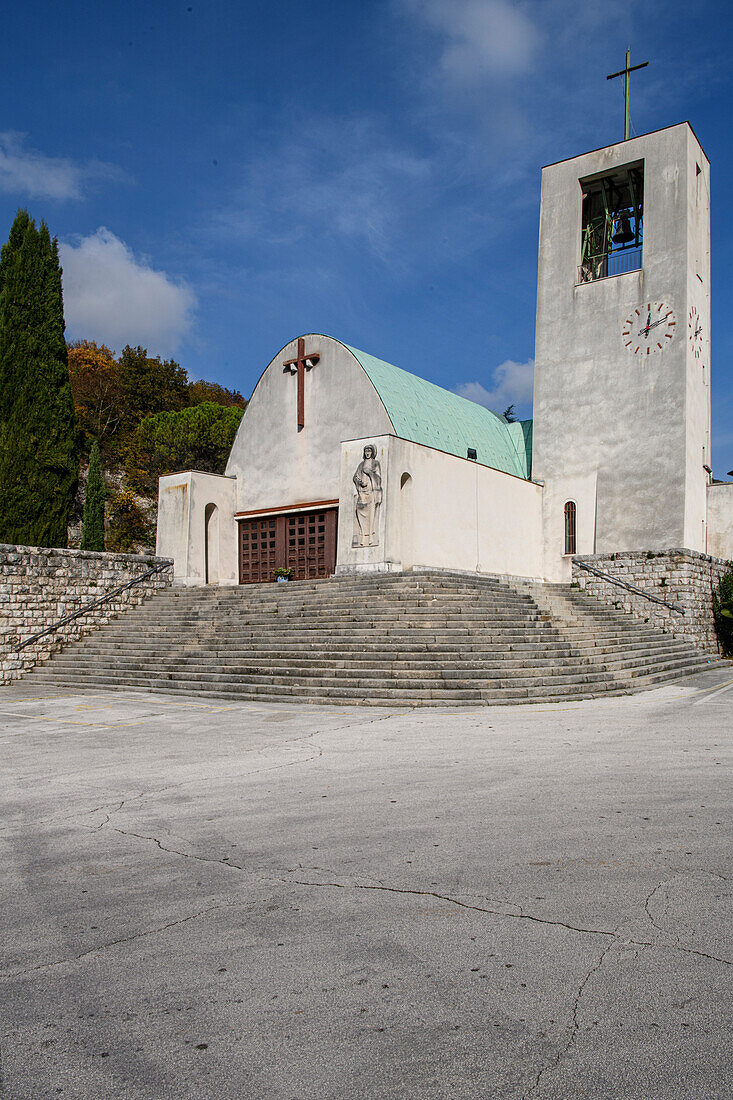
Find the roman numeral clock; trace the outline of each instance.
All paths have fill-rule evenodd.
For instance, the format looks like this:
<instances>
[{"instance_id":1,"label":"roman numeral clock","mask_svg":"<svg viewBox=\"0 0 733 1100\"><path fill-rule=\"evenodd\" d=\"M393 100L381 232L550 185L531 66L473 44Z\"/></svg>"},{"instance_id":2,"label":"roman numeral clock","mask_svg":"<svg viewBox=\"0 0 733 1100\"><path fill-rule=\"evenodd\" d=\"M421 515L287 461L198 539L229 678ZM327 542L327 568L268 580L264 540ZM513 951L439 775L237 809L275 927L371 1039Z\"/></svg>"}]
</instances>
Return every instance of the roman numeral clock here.
<instances>
[{"instance_id":1,"label":"roman numeral clock","mask_svg":"<svg viewBox=\"0 0 733 1100\"><path fill-rule=\"evenodd\" d=\"M625 346L630 353L644 357L662 352L673 339L676 326L676 321L673 310L663 301L653 301L639 306L626 318L621 327L622 338Z\"/></svg>"}]
</instances>

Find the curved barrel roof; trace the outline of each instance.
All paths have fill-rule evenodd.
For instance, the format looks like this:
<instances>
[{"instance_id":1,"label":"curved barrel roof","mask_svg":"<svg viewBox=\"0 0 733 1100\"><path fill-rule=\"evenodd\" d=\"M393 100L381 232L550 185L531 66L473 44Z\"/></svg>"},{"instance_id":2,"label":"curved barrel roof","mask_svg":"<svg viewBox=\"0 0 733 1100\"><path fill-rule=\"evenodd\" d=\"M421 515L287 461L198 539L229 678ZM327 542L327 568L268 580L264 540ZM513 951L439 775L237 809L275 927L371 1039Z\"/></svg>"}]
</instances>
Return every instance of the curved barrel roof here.
<instances>
[{"instance_id":1,"label":"curved barrel roof","mask_svg":"<svg viewBox=\"0 0 733 1100\"><path fill-rule=\"evenodd\" d=\"M398 436L466 459L468 448L476 449L478 463L526 479L531 476L531 421L509 423L501 416L486 408L360 350L344 345L353 354L368 376L381 400Z\"/></svg>"}]
</instances>

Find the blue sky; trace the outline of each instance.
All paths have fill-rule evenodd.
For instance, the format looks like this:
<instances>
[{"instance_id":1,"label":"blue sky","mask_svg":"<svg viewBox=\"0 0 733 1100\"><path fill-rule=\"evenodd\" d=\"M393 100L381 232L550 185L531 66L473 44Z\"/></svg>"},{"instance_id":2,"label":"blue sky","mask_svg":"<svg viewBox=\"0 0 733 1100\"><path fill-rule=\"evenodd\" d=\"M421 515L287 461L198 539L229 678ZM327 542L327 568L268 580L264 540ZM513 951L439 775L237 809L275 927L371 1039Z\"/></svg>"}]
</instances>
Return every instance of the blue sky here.
<instances>
[{"instance_id":1,"label":"blue sky","mask_svg":"<svg viewBox=\"0 0 733 1100\"><path fill-rule=\"evenodd\" d=\"M733 468L733 340L728 319L733 245L725 182L733 177L731 48L733 15L722 2L570 2L566 0L329 0L249 2L245 0L106 0L105 4L28 0L4 9L1 73L5 109L0 140L0 235L4 240L18 205L45 219L62 244L68 336L100 339L118 350L127 342L176 359L192 374L250 392L265 365L285 342L304 331L325 332L500 410L514 400L523 415L531 415L540 166L620 139L623 113L621 81L605 81L631 47L633 63L649 59L651 67L632 77L632 126L638 134L689 119L712 162L713 242L713 461L716 477Z\"/></svg>"}]
</instances>

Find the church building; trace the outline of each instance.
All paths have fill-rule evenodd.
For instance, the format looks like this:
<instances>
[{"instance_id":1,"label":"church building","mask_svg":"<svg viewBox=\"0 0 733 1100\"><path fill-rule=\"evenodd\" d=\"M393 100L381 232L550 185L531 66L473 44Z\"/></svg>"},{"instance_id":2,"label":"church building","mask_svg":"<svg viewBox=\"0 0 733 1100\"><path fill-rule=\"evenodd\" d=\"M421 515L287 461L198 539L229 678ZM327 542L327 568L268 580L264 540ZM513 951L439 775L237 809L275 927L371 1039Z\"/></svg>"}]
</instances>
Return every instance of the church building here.
<instances>
[{"instance_id":1,"label":"church building","mask_svg":"<svg viewBox=\"0 0 733 1100\"><path fill-rule=\"evenodd\" d=\"M191 471L160 478L157 554L173 558L178 583L231 585L275 580L276 570L290 570L296 580L367 571L438 569L556 581L569 581L573 556L682 548L723 558L733 558L733 483L713 482L710 463L710 273L709 163L689 123L683 123L547 166L542 172L533 420L511 423L496 413L327 335L308 334L289 341L265 368L246 409L223 476Z\"/></svg>"}]
</instances>

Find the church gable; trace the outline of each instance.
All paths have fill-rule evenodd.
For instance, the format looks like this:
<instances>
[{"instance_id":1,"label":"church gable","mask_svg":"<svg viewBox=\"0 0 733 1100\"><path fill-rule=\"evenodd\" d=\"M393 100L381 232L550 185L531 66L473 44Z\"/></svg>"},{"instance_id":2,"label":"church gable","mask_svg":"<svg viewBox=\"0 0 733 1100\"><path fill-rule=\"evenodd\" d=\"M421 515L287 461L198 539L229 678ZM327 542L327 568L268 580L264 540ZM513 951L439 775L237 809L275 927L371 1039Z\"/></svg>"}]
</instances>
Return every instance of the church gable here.
<instances>
[{"instance_id":1,"label":"church gable","mask_svg":"<svg viewBox=\"0 0 733 1100\"><path fill-rule=\"evenodd\" d=\"M340 444L346 440L389 434L465 459L470 458L487 467L525 479L530 476L530 432L479 405L364 352L322 335L310 334L289 342L267 367L256 386L246 410L230 456L226 474L237 478L239 510L274 508L304 501L334 500L338 495Z\"/></svg>"},{"instance_id":2,"label":"church gable","mask_svg":"<svg viewBox=\"0 0 733 1100\"><path fill-rule=\"evenodd\" d=\"M340 445L346 439L393 433L393 427L378 394L353 354L340 342L324 335L310 334L288 343L266 368L252 394L233 446L225 473L236 478L238 510L285 507L302 502L334 500L339 493Z\"/></svg>"}]
</instances>

